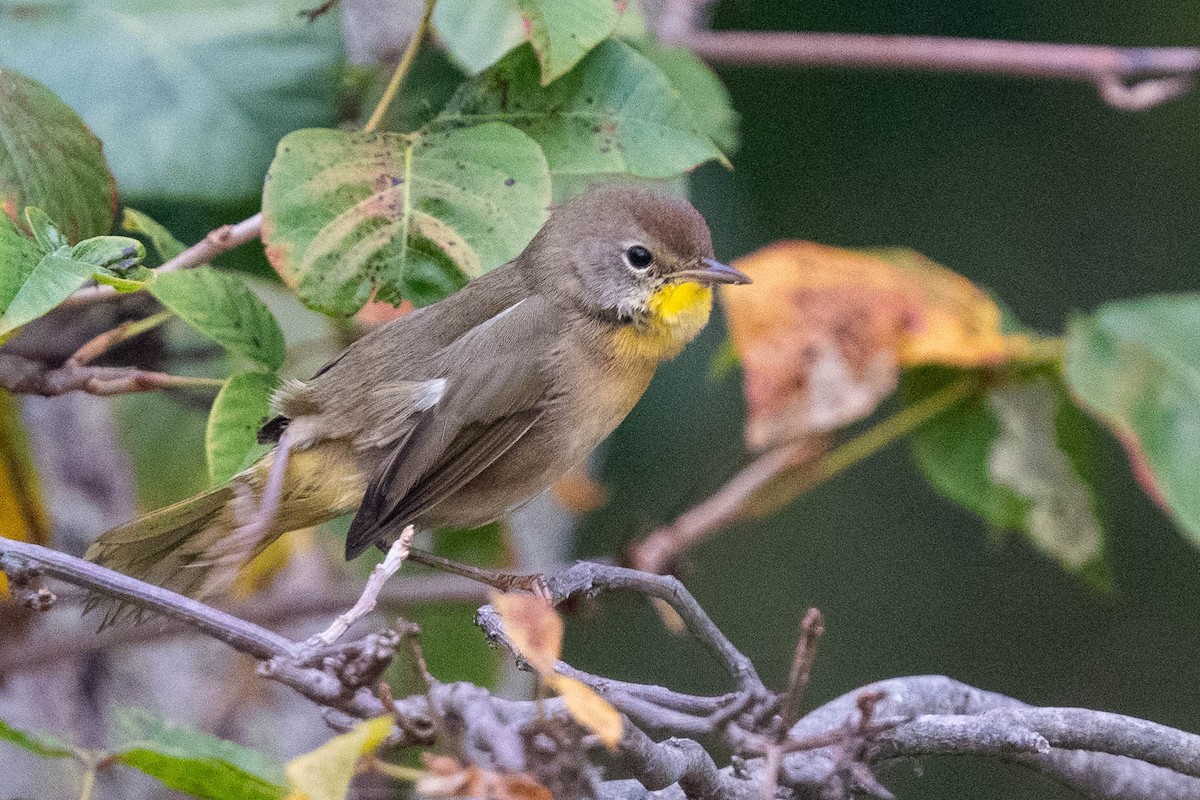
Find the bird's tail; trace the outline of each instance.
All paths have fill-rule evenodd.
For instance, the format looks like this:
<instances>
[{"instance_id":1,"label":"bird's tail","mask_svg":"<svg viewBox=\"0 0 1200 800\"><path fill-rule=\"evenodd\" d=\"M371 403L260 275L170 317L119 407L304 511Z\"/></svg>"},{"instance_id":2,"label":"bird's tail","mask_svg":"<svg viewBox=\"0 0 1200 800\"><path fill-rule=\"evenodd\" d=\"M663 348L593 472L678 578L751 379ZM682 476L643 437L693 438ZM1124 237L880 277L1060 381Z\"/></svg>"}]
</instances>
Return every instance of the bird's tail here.
<instances>
[{"instance_id":1,"label":"bird's tail","mask_svg":"<svg viewBox=\"0 0 1200 800\"><path fill-rule=\"evenodd\" d=\"M253 466L233 477L231 482L145 516L102 535L90 548L86 557L103 566L193 598L205 598L230 588L244 565L287 532L316 525L358 506L366 487L353 450L345 443L333 443L293 452L289 457L280 498L268 525L261 522L259 504L278 451L272 451ZM92 595L84 611L104 606L103 628L125 619L140 620L145 612L107 596Z\"/></svg>"},{"instance_id":2,"label":"bird's tail","mask_svg":"<svg viewBox=\"0 0 1200 800\"><path fill-rule=\"evenodd\" d=\"M106 532L91 545L85 557L99 564L130 576L194 598L209 596L231 586L241 568L285 532L275 527L246 536L238 533L248 530L246 508L254 496L249 475L237 476L232 483L215 488L139 518L128 524ZM95 592L86 602L85 613L99 607L105 611L101 629L127 619L140 622L145 610Z\"/></svg>"}]
</instances>

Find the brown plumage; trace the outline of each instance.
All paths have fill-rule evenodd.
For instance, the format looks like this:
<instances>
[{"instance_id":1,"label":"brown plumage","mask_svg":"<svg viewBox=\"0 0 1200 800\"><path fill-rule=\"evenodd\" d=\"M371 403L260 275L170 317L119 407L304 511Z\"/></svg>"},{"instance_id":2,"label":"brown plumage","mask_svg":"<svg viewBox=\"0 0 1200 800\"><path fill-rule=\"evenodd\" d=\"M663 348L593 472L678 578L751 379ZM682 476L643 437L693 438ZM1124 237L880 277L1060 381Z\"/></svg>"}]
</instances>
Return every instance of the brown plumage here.
<instances>
[{"instance_id":1,"label":"brown plumage","mask_svg":"<svg viewBox=\"0 0 1200 800\"><path fill-rule=\"evenodd\" d=\"M286 436L290 452L278 514L265 532L247 524L274 462L275 451L222 487L104 534L89 552L98 562L196 597L227 588L244 562L284 533L324 521L357 508L345 549L349 559L373 544L387 545L410 523L420 528L477 526L492 521L530 499L582 459L623 420L644 392L661 360L674 356L708 321L713 282L747 282L741 273L712 261L711 237L702 217L685 201L626 186L593 188L557 209L521 255L439 303L418 310L369 333L307 381L286 382L274 399L278 415L261 432L271 442Z\"/></svg>"}]
</instances>

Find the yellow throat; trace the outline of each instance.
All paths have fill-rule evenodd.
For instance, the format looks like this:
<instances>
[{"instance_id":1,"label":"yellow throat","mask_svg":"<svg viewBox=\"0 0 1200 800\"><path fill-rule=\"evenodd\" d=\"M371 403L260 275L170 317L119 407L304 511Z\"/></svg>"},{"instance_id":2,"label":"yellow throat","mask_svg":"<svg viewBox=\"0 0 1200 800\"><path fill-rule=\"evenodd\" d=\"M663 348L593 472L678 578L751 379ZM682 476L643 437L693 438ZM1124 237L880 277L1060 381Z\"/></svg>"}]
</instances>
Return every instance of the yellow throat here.
<instances>
[{"instance_id":1,"label":"yellow throat","mask_svg":"<svg viewBox=\"0 0 1200 800\"><path fill-rule=\"evenodd\" d=\"M626 326L617 333L615 345L619 354L626 357L665 359L674 357L696 336L708 321L711 311L713 294L711 287L694 282L666 283L648 299L649 321L647 325Z\"/></svg>"}]
</instances>

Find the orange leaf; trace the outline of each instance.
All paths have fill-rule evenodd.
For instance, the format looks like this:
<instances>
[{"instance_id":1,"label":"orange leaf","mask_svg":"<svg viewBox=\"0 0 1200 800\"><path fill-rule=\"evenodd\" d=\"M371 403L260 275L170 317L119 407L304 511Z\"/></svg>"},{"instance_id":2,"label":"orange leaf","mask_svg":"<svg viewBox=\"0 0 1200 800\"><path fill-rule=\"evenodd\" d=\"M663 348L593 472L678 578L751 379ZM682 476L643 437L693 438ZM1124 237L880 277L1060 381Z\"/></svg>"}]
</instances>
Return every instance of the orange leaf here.
<instances>
[{"instance_id":1,"label":"orange leaf","mask_svg":"<svg viewBox=\"0 0 1200 800\"><path fill-rule=\"evenodd\" d=\"M562 651L564 628L562 621L557 613L545 600L530 594L493 594L492 603L502 619L505 632L523 658L544 677L554 674L555 665Z\"/></svg>"},{"instance_id":2,"label":"orange leaf","mask_svg":"<svg viewBox=\"0 0 1200 800\"><path fill-rule=\"evenodd\" d=\"M967 280L912 251L892 250L872 254L801 241L778 242L735 262L755 283L721 291L733 342L743 363L749 415L745 436L750 447L760 449L785 441L834 430L868 415L895 387L900 367L937 362L965 367L1004 362L1010 345L1000 331L1000 311L986 295Z\"/></svg>"},{"instance_id":3,"label":"orange leaf","mask_svg":"<svg viewBox=\"0 0 1200 800\"><path fill-rule=\"evenodd\" d=\"M919 327L901 338L899 360L901 366L908 367L926 364L940 364L968 368L1004 363L1025 341L1025 337L1004 335L1001 331L1001 311L989 297L969 280L910 249L891 248L867 251L899 270L920 296L922 310Z\"/></svg>"}]
</instances>

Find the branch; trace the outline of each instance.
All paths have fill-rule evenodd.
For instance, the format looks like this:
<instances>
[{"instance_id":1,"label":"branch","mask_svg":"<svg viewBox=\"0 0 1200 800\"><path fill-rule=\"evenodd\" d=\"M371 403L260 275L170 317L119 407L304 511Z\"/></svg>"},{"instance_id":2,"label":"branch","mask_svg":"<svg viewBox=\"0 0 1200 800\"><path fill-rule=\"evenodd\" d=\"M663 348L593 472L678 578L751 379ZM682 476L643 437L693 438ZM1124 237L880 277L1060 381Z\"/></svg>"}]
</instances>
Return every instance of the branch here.
<instances>
[{"instance_id":1,"label":"branch","mask_svg":"<svg viewBox=\"0 0 1200 800\"><path fill-rule=\"evenodd\" d=\"M0 568L36 592L36 577L30 569L134 603L187 624L262 661L259 672L332 709L326 717L335 727L393 711L402 718L392 737L400 745L450 744L471 764L498 771L529 771L547 787L567 778L591 786L603 800L731 799L759 797L775 767L759 756L780 720L735 702L765 691L753 670L676 580L598 564L577 564L545 579L555 601L603 590L630 590L669 601L698 635L720 654L743 690L721 698L690 697L664 688L593 679L610 699L635 697L652 716L654 706L672 707L680 714L710 712L746 743L732 765L719 768L700 744L687 738L655 742L629 721L614 761L636 779L601 781L592 758L609 758L572 723L560 698L540 702L502 700L477 685L428 683L427 693L385 702L372 688L409 629L386 631L309 655L301 644L190 599L44 547L0 538ZM780 790L815 800L849 800L855 792L886 799L891 794L876 781L875 772L897 759L936 754L988 754L1036 769L1090 797L1130 800L1181 800L1200 796L1200 736L1120 715L1077 709L1040 709L942 677L922 676L879 682L845 695L802 717L775 750ZM540 734L547 729L577 732L555 738ZM669 728L673 716L659 716L657 726Z\"/></svg>"},{"instance_id":2,"label":"branch","mask_svg":"<svg viewBox=\"0 0 1200 800\"><path fill-rule=\"evenodd\" d=\"M36 637L36 631L15 643L19 646L0 648L0 675L9 675L41 668L94 650L143 645L193 632L190 626L175 622L158 625L127 626L110 628L99 634L85 626L83 630L57 633L54 637ZM259 593L251 600L221 607L222 612L267 628L307 619L334 615L351 606L359 598L359 592L351 587L339 585L308 585L287 591ZM450 575L408 575L404 580L387 585L378 596L379 607L392 611L433 604L456 603L477 605L487 601L487 589L477 584ZM77 597L58 596L58 605L80 606L81 594ZM29 601L44 605L36 596Z\"/></svg>"},{"instance_id":3,"label":"branch","mask_svg":"<svg viewBox=\"0 0 1200 800\"><path fill-rule=\"evenodd\" d=\"M154 272L169 272L197 267L205 264L224 253L261 236L263 220L261 213L257 213L238 223L225 225L210 232L199 242L189 247L157 268ZM116 297L117 293L113 287L106 285L97 285L83 288L75 292L64 304L90 303Z\"/></svg>"},{"instance_id":4,"label":"branch","mask_svg":"<svg viewBox=\"0 0 1200 800\"><path fill-rule=\"evenodd\" d=\"M219 388L223 383L222 379L181 376L129 367L77 366L68 364L55 368L38 361L14 354L0 353L0 388L18 394L30 394L51 397L77 391L99 396L104 396L179 388Z\"/></svg>"},{"instance_id":5,"label":"branch","mask_svg":"<svg viewBox=\"0 0 1200 800\"><path fill-rule=\"evenodd\" d=\"M711 63L730 66L821 67L978 74L1071 80L1092 83L1109 106L1128 111L1146 110L1190 91L1195 74L1200 71L1200 48L1137 48L919 36L852 34L812 32L690 31L672 41Z\"/></svg>"}]
</instances>

